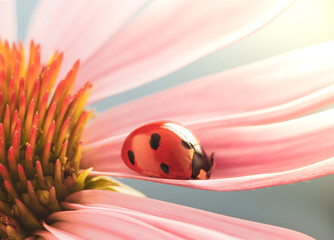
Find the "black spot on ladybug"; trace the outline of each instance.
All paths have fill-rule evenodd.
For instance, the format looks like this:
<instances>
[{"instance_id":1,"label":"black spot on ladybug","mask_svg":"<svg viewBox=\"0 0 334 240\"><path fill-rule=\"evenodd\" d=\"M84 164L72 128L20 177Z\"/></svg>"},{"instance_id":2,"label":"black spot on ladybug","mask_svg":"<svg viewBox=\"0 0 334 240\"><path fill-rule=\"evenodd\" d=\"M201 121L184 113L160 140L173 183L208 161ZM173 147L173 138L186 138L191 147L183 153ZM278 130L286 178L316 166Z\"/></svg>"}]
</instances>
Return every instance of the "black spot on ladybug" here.
<instances>
[{"instance_id":1,"label":"black spot on ladybug","mask_svg":"<svg viewBox=\"0 0 334 240\"><path fill-rule=\"evenodd\" d=\"M185 147L187 149L191 149L192 147L192 145L188 142L184 141L186 140L181 140L183 141L181 142L183 147Z\"/></svg>"},{"instance_id":2,"label":"black spot on ladybug","mask_svg":"<svg viewBox=\"0 0 334 240\"><path fill-rule=\"evenodd\" d=\"M132 165L134 165L135 161L134 163L135 157L135 156L133 152L134 151L129 150L128 153L128 157Z\"/></svg>"},{"instance_id":3,"label":"black spot on ladybug","mask_svg":"<svg viewBox=\"0 0 334 240\"><path fill-rule=\"evenodd\" d=\"M162 164L161 162L160 167L165 174L168 174L169 172L169 166L163 163Z\"/></svg>"},{"instance_id":4,"label":"black spot on ladybug","mask_svg":"<svg viewBox=\"0 0 334 240\"><path fill-rule=\"evenodd\" d=\"M151 136L150 141L149 143L152 149L157 150L159 146L160 140L161 138L159 134L155 133L154 132Z\"/></svg>"}]
</instances>

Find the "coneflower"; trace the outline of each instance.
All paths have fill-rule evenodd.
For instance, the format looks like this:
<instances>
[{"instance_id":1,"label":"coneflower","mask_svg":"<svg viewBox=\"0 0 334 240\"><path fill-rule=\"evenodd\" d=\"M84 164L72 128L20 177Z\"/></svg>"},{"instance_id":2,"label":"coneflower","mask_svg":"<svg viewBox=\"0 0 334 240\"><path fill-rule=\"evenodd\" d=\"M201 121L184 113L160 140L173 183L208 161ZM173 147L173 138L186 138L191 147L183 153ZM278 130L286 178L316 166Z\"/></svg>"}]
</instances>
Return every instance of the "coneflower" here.
<instances>
[{"instance_id":1,"label":"coneflower","mask_svg":"<svg viewBox=\"0 0 334 240\"><path fill-rule=\"evenodd\" d=\"M25 55L21 42L18 46L14 43L10 46L7 41L0 43L0 173L2 182L0 190L1 228L4 238L23 237L37 229L42 229L40 220L51 213L62 210L59 202L64 200L69 194L84 188L85 181L90 169L78 174L82 147L81 136L83 129L93 112L85 109L85 103L90 91L89 82L75 93L71 93L79 66L79 60L75 63L64 79L55 87L57 77L62 61L63 53L55 53L51 60L46 64L41 63L40 56L40 46L31 42L27 65L25 63Z\"/></svg>"},{"instance_id":2,"label":"coneflower","mask_svg":"<svg viewBox=\"0 0 334 240\"><path fill-rule=\"evenodd\" d=\"M0 208L0 231L3 239L181 239L232 239L311 239L307 236L287 229L242 220L123 193L142 194L104 175L144 178L126 168L120 157L121 145L125 136L140 124L163 119L185 123L196 132L202 143L208 146L210 152L217 152L217 163L212 180L197 181L149 178L147 180L213 190L238 190L271 185L254 167L254 162L241 162L245 157L227 158L224 154L227 139L233 141L229 147L238 147L238 137L245 141L243 130L221 127L235 117L230 115L223 121L219 121L224 113L241 113L245 110L260 110L291 99L295 96L305 96L308 92L292 93L288 99L281 94L275 94L276 100L267 104L256 104L259 94L249 94L249 100L224 108L221 100L221 90L233 86L220 82L220 74L196 81L184 88L178 87L141 100L119 106L99 115L83 130L93 112L84 106L86 101L90 103L150 81L174 71L255 31L283 11L292 1L273 1L261 0L256 4L234 1L181 1L154 1L146 4L141 0L134 0L131 5L126 1L72 1L61 0L57 1L42 1L38 4L27 33L27 40L33 39L42 46L31 42L29 56L25 61L23 45L7 42L15 39L14 5L12 1L0 3L0 35L1 39L0 80L0 173L1 177ZM256 76L266 77L266 63L245 67ZM245 69L231 71L240 79L248 79ZM215 89L219 94L208 91L203 99L198 96L206 89ZM255 88L263 94L263 82L259 81ZM283 59L268 62L278 68ZM252 136L256 136L251 125L246 133ZM237 116L237 125L243 122L241 116ZM233 138L223 138L227 132ZM79 62L73 63L79 57L81 61L80 71ZM197 107L184 108L190 103ZM260 123L262 114L256 113ZM293 115L284 115L279 121ZM273 184L281 183L276 178ZM258 165L266 166L264 161ZM301 161L292 167L298 167ZM56 49L64 51L64 55Z\"/></svg>"}]
</instances>

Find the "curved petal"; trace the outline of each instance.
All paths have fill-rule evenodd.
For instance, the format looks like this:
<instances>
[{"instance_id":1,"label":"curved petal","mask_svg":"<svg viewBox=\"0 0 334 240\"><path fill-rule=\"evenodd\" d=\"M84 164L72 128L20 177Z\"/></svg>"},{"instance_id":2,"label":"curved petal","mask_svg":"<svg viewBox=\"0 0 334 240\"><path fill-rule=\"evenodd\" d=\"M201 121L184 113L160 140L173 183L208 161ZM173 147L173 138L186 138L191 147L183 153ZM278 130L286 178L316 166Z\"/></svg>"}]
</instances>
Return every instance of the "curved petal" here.
<instances>
[{"instance_id":1,"label":"curved petal","mask_svg":"<svg viewBox=\"0 0 334 240\"><path fill-rule=\"evenodd\" d=\"M127 215L118 213L115 211L110 211L98 209L97 210L91 209L82 209L84 210L68 211L63 211L52 214L48 218L48 222L55 222L51 224L56 229L87 239L153 239L181 239L178 236L158 228L149 224Z\"/></svg>"},{"instance_id":2,"label":"curved petal","mask_svg":"<svg viewBox=\"0 0 334 240\"><path fill-rule=\"evenodd\" d=\"M334 110L330 110L290 121L267 125L225 128L207 127L204 123L194 131L206 151L215 153L215 165L210 179L202 181L198 180L174 180L146 177L136 173L127 168L119 156L123 138L115 138L111 141L101 142L84 150L82 162L83 167L92 166L96 172L90 172L94 175L107 175L140 179L183 186L209 190L229 191L234 190L243 190L291 183L310 179L334 173Z\"/></svg>"},{"instance_id":3,"label":"curved petal","mask_svg":"<svg viewBox=\"0 0 334 240\"><path fill-rule=\"evenodd\" d=\"M128 1L106 0L93 1L87 0L74 0L70 2L63 0L58 1L40 1L33 14L31 20L27 33L27 40L33 39L43 46L42 52L42 60L47 61L57 49L65 52L62 71L66 72L78 58L85 60L95 51L118 31L128 20L147 0L132 0Z\"/></svg>"},{"instance_id":4,"label":"curved petal","mask_svg":"<svg viewBox=\"0 0 334 240\"><path fill-rule=\"evenodd\" d=\"M248 35L270 21L290 5L294 0L258 0L256 4L249 0L245 1L227 0L209 0L204 3L200 0L190 0L178 1L156 0L140 13L136 18L102 46L88 59L82 63L81 70L78 74L78 86L87 81L91 81L96 88L89 101L93 102L123 91L130 89L156 79L174 71L200 58L240 39Z\"/></svg>"},{"instance_id":5,"label":"curved petal","mask_svg":"<svg viewBox=\"0 0 334 240\"><path fill-rule=\"evenodd\" d=\"M69 212L66 216L79 211L84 212L90 212L92 217L96 214L102 213L112 216L113 214L123 216L129 219L134 219L184 239L313 239L305 235L290 230L272 226L229 217L196 209L160 201L151 199L131 196L115 192L94 190L88 190L75 193L69 196L66 200L65 207L78 210ZM72 221L59 213L52 215L50 220L55 221ZM144 231L137 226L138 232Z\"/></svg>"},{"instance_id":6,"label":"curved petal","mask_svg":"<svg viewBox=\"0 0 334 240\"><path fill-rule=\"evenodd\" d=\"M43 226L50 232L45 231L35 234L44 237L47 239L49 239L49 237L53 237L48 234L51 233L54 237L55 235L55 239L70 240L83 240L83 239L82 237L79 236L56 228L48 225L49 224L43 223ZM85 239L89 240L87 238L84 238Z\"/></svg>"},{"instance_id":7,"label":"curved petal","mask_svg":"<svg viewBox=\"0 0 334 240\"><path fill-rule=\"evenodd\" d=\"M201 122L218 122L225 126L264 124L294 118L332 102L333 98L334 76L334 41L316 45L274 57L263 61L240 67L183 84L143 98L117 106L96 117L92 123L87 126L83 140L87 143L118 135L126 134L141 125L158 120L172 120L183 124Z\"/></svg>"},{"instance_id":8,"label":"curved petal","mask_svg":"<svg viewBox=\"0 0 334 240\"><path fill-rule=\"evenodd\" d=\"M8 40L9 42L14 41L17 39L17 31L16 10L16 1L12 0L14 1L0 1L0 39L3 40Z\"/></svg>"}]
</instances>

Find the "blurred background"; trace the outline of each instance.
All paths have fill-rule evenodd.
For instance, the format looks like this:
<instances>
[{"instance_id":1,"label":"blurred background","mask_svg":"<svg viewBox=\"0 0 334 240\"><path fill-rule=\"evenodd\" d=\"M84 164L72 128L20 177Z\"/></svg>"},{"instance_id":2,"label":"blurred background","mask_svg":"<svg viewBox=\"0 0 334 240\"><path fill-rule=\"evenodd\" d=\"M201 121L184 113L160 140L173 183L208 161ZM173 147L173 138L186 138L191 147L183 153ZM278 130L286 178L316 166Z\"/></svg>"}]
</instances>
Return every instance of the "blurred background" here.
<instances>
[{"instance_id":1,"label":"blurred background","mask_svg":"<svg viewBox=\"0 0 334 240\"><path fill-rule=\"evenodd\" d=\"M231 192L214 192L184 188L136 180L120 179L125 183L141 191L152 198L180 204L239 218L275 225L300 231L317 239L334 239L334 176L327 176L306 182L249 191ZM334 40L334 0L300 0L279 17L262 29L249 37L233 45L199 60L180 70L156 81L130 91L114 96L94 106L101 112L108 107L122 103L199 77L270 57L288 51L326 41ZM38 0L18 0L17 8L19 31L19 38L24 39L29 18Z\"/></svg>"}]
</instances>

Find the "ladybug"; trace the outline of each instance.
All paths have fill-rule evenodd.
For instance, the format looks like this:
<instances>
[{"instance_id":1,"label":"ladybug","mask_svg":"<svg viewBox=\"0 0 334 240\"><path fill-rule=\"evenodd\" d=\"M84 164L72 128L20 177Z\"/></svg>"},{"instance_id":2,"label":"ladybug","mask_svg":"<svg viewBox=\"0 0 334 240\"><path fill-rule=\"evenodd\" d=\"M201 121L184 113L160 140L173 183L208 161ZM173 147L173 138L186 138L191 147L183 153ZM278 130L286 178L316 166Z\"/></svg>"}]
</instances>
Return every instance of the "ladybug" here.
<instances>
[{"instance_id":1,"label":"ladybug","mask_svg":"<svg viewBox=\"0 0 334 240\"><path fill-rule=\"evenodd\" d=\"M177 123L166 121L158 121L139 127L128 135L123 144L122 149L122 158L125 164L131 169L139 173L149 176L154 177L176 179L209 179L214 160L213 155L209 158L197 139L188 129Z\"/></svg>"}]
</instances>

